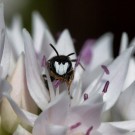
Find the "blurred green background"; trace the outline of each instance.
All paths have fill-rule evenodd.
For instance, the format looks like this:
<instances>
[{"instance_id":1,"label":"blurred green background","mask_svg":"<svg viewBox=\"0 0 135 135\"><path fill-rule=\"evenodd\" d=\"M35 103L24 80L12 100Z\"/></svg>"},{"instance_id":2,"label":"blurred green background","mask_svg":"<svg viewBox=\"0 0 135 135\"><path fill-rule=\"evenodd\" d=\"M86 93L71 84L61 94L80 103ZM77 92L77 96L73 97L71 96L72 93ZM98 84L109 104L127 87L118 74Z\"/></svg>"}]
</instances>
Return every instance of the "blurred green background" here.
<instances>
[{"instance_id":1,"label":"blurred green background","mask_svg":"<svg viewBox=\"0 0 135 135\"><path fill-rule=\"evenodd\" d=\"M113 32L115 36L114 37L114 45L115 55L117 55L121 36L122 32L125 31L128 33L130 39L134 38L135 32L135 13L134 9L135 1L133 0L121 0L117 1L113 0L37 0L4 0L5 4L5 11L6 21L8 24L8 26L11 22L12 18L15 14L20 14L22 17L24 25L30 32L31 28L31 17L32 11L38 10L40 14L41 14L48 24L54 36L59 32L61 32L64 28L68 28L70 31L72 36L76 41L75 48L76 46L77 51L79 51L84 41L89 38L97 38L103 34L107 32Z\"/></svg>"}]
</instances>

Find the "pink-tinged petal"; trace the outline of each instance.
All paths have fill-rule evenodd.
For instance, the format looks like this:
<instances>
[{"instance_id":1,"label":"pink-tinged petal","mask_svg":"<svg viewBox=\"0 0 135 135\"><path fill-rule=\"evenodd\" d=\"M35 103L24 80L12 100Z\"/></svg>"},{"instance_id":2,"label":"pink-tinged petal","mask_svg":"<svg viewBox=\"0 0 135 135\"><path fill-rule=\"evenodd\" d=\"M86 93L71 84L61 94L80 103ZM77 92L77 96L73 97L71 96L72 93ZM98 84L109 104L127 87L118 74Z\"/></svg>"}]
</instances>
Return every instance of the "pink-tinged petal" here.
<instances>
[{"instance_id":1,"label":"pink-tinged petal","mask_svg":"<svg viewBox=\"0 0 135 135\"><path fill-rule=\"evenodd\" d=\"M107 61L112 58L112 45L113 35L110 33L108 33L104 35L98 40L97 41L93 47L93 56L90 66L89 64L89 68L93 69L100 65L106 61Z\"/></svg>"},{"instance_id":2,"label":"pink-tinged petal","mask_svg":"<svg viewBox=\"0 0 135 135\"><path fill-rule=\"evenodd\" d=\"M13 134L14 135L33 135L25 129L20 125L19 124L16 130Z\"/></svg>"},{"instance_id":3,"label":"pink-tinged petal","mask_svg":"<svg viewBox=\"0 0 135 135\"><path fill-rule=\"evenodd\" d=\"M10 81L10 83L12 86L13 90L11 92L11 96L18 105L22 108L28 111L36 114L37 112L38 114L38 108L37 106L31 97L28 90L27 85L25 71L24 59L24 55L22 54L19 58L15 69L9 81Z\"/></svg>"},{"instance_id":4,"label":"pink-tinged petal","mask_svg":"<svg viewBox=\"0 0 135 135\"><path fill-rule=\"evenodd\" d=\"M106 104L105 106L105 110L107 110L112 107L117 100L123 88L123 87L127 73L127 71L130 59L131 56L134 51L135 47L135 45L133 46L132 46L127 50L124 52L113 61L112 64L109 65L108 68L110 72L110 74L109 75L105 74L104 75L102 79L101 80L101 84L99 84L100 87L100 85L102 86L98 89L100 93L103 89L106 81L109 81L110 82L107 93L106 94L105 93L103 97Z\"/></svg>"},{"instance_id":5,"label":"pink-tinged petal","mask_svg":"<svg viewBox=\"0 0 135 135\"><path fill-rule=\"evenodd\" d=\"M128 135L129 131L127 130L115 127L108 123L102 123L99 129L98 128L99 132L100 132L104 135Z\"/></svg>"},{"instance_id":6,"label":"pink-tinged petal","mask_svg":"<svg viewBox=\"0 0 135 135\"><path fill-rule=\"evenodd\" d=\"M52 51L52 49L49 44L51 43L51 44L55 45L55 41L46 23L43 19L38 12L34 12L33 15L32 21L33 25L33 32L34 46L35 50L38 55L40 62L42 58L45 54L46 57L47 59Z\"/></svg>"},{"instance_id":7,"label":"pink-tinged petal","mask_svg":"<svg viewBox=\"0 0 135 135\"><path fill-rule=\"evenodd\" d=\"M96 131L97 132L92 132L92 134L90 135L103 135L101 133Z\"/></svg>"},{"instance_id":8,"label":"pink-tinged petal","mask_svg":"<svg viewBox=\"0 0 135 135\"><path fill-rule=\"evenodd\" d=\"M31 96L38 106L43 110L44 110L45 106L48 102L49 101L49 97L47 89L45 87L43 82L41 78L41 74L39 73L39 69L38 65L34 51L32 44L32 40L28 32L24 29L23 32L24 41L25 45L25 61L26 75L28 88Z\"/></svg>"},{"instance_id":9,"label":"pink-tinged petal","mask_svg":"<svg viewBox=\"0 0 135 135\"><path fill-rule=\"evenodd\" d=\"M74 49L73 41L68 30L67 29L63 31L55 47L59 54L62 55L67 55L71 53L75 53L75 47ZM51 55L48 57L51 58L54 56L56 56L56 55L55 51L52 51ZM75 54L69 57L72 59L75 59L76 57L76 55Z\"/></svg>"},{"instance_id":10,"label":"pink-tinged petal","mask_svg":"<svg viewBox=\"0 0 135 135\"><path fill-rule=\"evenodd\" d=\"M39 135L39 131L40 131L40 135L67 135L67 128L64 126L49 124L44 123L46 124L42 125L38 125L40 126L39 130L33 130L33 135Z\"/></svg>"},{"instance_id":11,"label":"pink-tinged petal","mask_svg":"<svg viewBox=\"0 0 135 135\"><path fill-rule=\"evenodd\" d=\"M119 53L121 53L125 51L127 49L128 45L128 36L126 32L123 32L122 35L121 40L120 49Z\"/></svg>"},{"instance_id":12,"label":"pink-tinged petal","mask_svg":"<svg viewBox=\"0 0 135 135\"><path fill-rule=\"evenodd\" d=\"M69 127L72 125L76 124L76 123L80 122L82 124L78 127L80 128L75 128L75 129L71 131L75 133L79 132L86 133L89 128L92 127L93 127L92 131L93 130L97 129L100 124L100 116L102 111L103 103L103 102L100 103L92 105L81 105L73 107L72 106L70 113L69 111L69 116L67 118L67 122L66 122Z\"/></svg>"},{"instance_id":13,"label":"pink-tinged petal","mask_svg":"<svg viewBox=\"0 0 135 135\"><path fill-rule=\"evenodd\" d=\"M17 60L19 56L23 51L24 53L24 45L22 35L22 21L20 16L18 15L19 16L15 16L12 21L12 24L10 28L8 28L7 33L10 40L12 44L11 45L12 48L15 56L16 61Z\"/></svg>"},{"instance_id":14,"label":"pink-tinged petal","mask_svg":"<svg viewBox=\"0 0 135 135\"><path fill-rule=\"evenodd\" d=\"M86 65L90 64L90 63L92 59L92 54L93 56L92 52L93 54L92 49L93 51L92 46L94 43L94 41L92 40L87 40L84 44L84 45L80 53L81 61L82 62Z\"/></svg>"},{"instance_id":15,"label":"pink-tinged petal","mask_svg":"<svg viewBox=\"0 0 135 135\"><path fill-rule=\"evenodd\" d=\"M0 63L1 61L4 47L5 35L5 26L4 17L4 13L2 12L4 12L3 8L3 4L1 2L0 5Z\"/></svg>"},{"instance_id":16,"label":"pink-tinged petal","mask_svg":"<svg viewBox=\"0 0 135 135\"><path fill-rule=\"evenodd\" d=\"M39 131L44 135L47 131L46 130L48 129L45 129L45 125L47 124L51 124L51 123L55 125L64 125L65 120L68 112L69 106L69 102L70 100L68 95L67 92L65 92L63 93L58 96L49 104L48 105L46 109L41 113L35 122L35 124L33 129L33 133L34 135L38 135Z\"/></svg>"},{"instance_id":17,"label":"pink-tinged petal","mask_svg":"<svg viewBox=\"0 0 135 135\"><path fill-rule=\"evenodd\" d=\"M114 109L115 109L116 112L120 112L118 113L126 120L131 120L135 119L135 112L134 114L135 106L135 80L120 96L116 104ZM123 106L124 104L124 108Z\"/></svg>"}]
</instances>

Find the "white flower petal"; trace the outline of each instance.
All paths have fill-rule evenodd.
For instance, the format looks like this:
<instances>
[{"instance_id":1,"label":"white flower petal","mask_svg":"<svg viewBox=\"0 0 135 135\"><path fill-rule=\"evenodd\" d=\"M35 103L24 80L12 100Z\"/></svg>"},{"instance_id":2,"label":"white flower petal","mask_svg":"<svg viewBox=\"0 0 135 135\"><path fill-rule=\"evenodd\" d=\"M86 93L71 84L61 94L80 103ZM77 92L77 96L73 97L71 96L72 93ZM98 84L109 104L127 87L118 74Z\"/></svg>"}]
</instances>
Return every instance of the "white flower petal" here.
<instances>
[{"instance_id":1,"label":"white flower petal","mask_svg":"<svg viewBox=\"0 0 135 135\"><path fill-rule=\"evenodd\" d=\"M48 102L49 98L48 92L44 85L44 84L41 78L41 74L39 72L38 64L36 60L36 58L32 44L32 40L29 34L26 30L23 30L23 34L25 46L25 63L27 83L30 94L39 107L43 110L44 110L45 106Z\"/></svg>"},{"instance_id":2,"label":"white flower petal","mask_svg":"<svg viewBox=\"0 0 135 135\"><path fill-rule=\"evenodd\" d=\"M36 115L25 110L21 109L23 112L26 117L27 115L27 117L31 123L32 127L33 127L35 122L38 117L38 115Z\"/></svg>"},{"instance_id":3,"label":"white flower petal","mask_svg":"<svg viewBox=\"0 0 135 135\"><path fill-rule=\"evenodd\" d=\"M0 103L2 101L3 95L9 93L10 92L12 88L11 89L11 84L10 86L6 80L2 80L0 77Z\"/></svg>"},{"instance_id":4,"label":"white flower petal","mask_svg":"<svg viewBox=\"0 0 135 135\"><path fill-rule=\"evenodd\" d=\"M7 35L5 35L5 40L3 54L1 61L1 65L3 69L3 73L1 77L2 78L6 78L10 70L10 62L11 58L10 60L12 51L11 48L10 43L8 39Z\"/></svg>"},{"instance_id":5,"label":"white flower petal","mask_svg":"<svg viewBox=\"0 0 135 135\"><path fill-rule=\"evenodd\" d=\"M4 4L0 3L0 63L1 61L4 47L5 35L5 25L4 18L4 14L3 11L4 13L3 9L3 5Z\"/></svg>"},{"instance_id":6,"label":"white flower petal","mask_svg":"<svg viewBox=\"0 0 135 135\"><path fill-rule=\"evenodd\" d=\"M28 111L32 112L36 114L38 112L38 108L33 100L30 95L27 87L26 78L25 69L24 60L24 56L23 54L20 56L15 69L13 74L12 75L10 79L10 83L12 86L13 90L11 92L11 96L18 105L24 109Z\"/></svg>"},{"instance_id":7,"label":"white flower petal","mask_svg":"<svg viewBox=\"0 0 135 135\"><path fill-rule=\"evenodd\" d=\"M67 128L63 126L58 125L48 124L45 123L44 125L40 125L40 129L39 130L35 130L33 131L33 135L39 135L39 131L40 131L40 135L67 135L66 132L67 132Z\"/></svg>"},{"instance_id":8,"label":"white flower petal","mask_svg":"<svg viewBox=\"0 0 135 135\"><path fill-rule=\"evenodd\" d=\"M115 110L116 109L115 111L122 115L123 118L127 120L131 120L135 119L135 112L134 114L135 106L135 80L120 96L117 102L115 108L116 106ZM124 104L124 108L123 106Z\"/></svg>"},{"instance_id":9,"label":"white flower petal","mask_svg":"<svg viewBox=\"0 0 135 135\"><path fill-rule=\"evenodd\" d=\"M33 133L34 135L38 135L40 130L41 134L42 135L46 135L45 133L47 132L45 128L46 123L47 124L51 124L51 123L55 125L63 125L65 121L66 117L69 107L69 97L67 93L65 92L55 98L54 101L51 102L45 110L41 113L36 121L33 129Z\"/></svg>"},{"instance_id":10,"label":"white flower petal","mask_svg":"<svg viewBox=\"0 0 135 135\"><path fill-rule=\"evenodd\" d=\"M24 112L23 114L23 112L19 107L13 100L9 95L5 95L5 96L8 100L10 103L10 104L17 115L20 120L25 123L25 125L33 126L33 121L30 121L32 120L28 118L25 114Z\"/></svg>"},{"instance_id":11,"label":"white flower petal","mask_svg":"<svg viewBox=\"0 0 135 135\"><path fill-rule=\"evenodd\" d=\"M118 128L124 129L130 131L135 131L135 120L130 120L132 121L127 121L113 122L109 122L109 124L114 126Z\"/></svg>"},{"instance_id":12,"label":"white flower petal","mask_svg":"<svg viewBox=\"0 0 135 135\"><path fill-rule=\"evenodd\" d=\"M71 53L74 53L75 51L74 44L73 46L73 41L68 30L67 29L63 31L55 47L59 54L62 55L67 55ZM51 57L56 56L56 54L54 50L49 57L49 58L53 58ZM76 55L72 55L71 57L70 55L70 58L75 59L76 57Z\"/></svg>"},{"instance_id":13,"label":"white flower petal","mask_svg":"<svg viewBox=\"0 0 135 135\"><path fill-rule=\"evenodd\" d=\"M127 49L128 45L128 36L126 32L123 32L122 35L120 47L120 49L119 53L121 53Z\"/></svg>"},{"instance_id":14,"label":"white flower petal","mask_svg":"<svg viewBox=\"0 0 135 135\"><path fill-rule=\"evenodd\" d=\"M19 56L23 51L24 53L24 45L22 35L22 23L21 18L18 14L18 16L15 16L13 19L11 28L7 29L7 33L10 40L12 44L11 43L13 51L16 59L17 60Z\"/></svg>"},{"instance_id":15,"label":"white flower petal","mask_svg":"<svg viewBox=\"0 0 135 135\"><path fill-rule=\"evenodd\" d=\"M131 83L135 80L135 62L134 58L131 58L129 64L127 75L123 89L123 91L127 89L125 88L128 88Z\"/></svg>"},{"instance_id":16,"label":"white flower petal","mask_svg":"<svg viewBox=\"0 0 135 135\"><path fill-rule=\"evenodd\" d=\"M20 125L19 124L16 130L13 134L14 135L33 135L25 129Z\"/></svg>"},{"instance_id":17,"label":"white flower petal","mask_svg":"<svg viewBox=\"0 0 135 135\"><path fill-rule=\"evenodd\" d=\"M100 132L104 135L128 135L129 132L130 131L119 128L113 126L108 123L102 123L99 129L98 128L99 132Z\"/></svg>"},{"instance_id":18,"label":"white flower petal","mask_svg":"<svg viewBox=\"0 0 135 135\"><path fill-rule=\"evenodd\" d=\"M93 130L97 129L100 124L100 116L102 111L103 103L104 102L102 102L97 104L91 105L93 106L86 104L88 105L81 105L73 107L72 106L70 113L69 111L69 116L67 118L67 124L70 128L70 126L75 124L79 122L81 123L81 126L78 128L74 129L74 131L75 133L80 132L86 133L87 130L92 126L93 126Z\"/></svg>"},{"instance_id":19,"label":"white flower petal","mask_svg":"<svg viewBox=\"0 0 135 135\"><path fill-rule=\"evenodd\" d=\"M0 78L0 89L1 87L0 92L0 102L4 96L5 97L6 97L13 109L17 115L20 120L29 125L32 126L32 122L30 120L23 112L13 100L10 96L9 93L12 89L10 84L5 80L1 80Z\"/></svg>"},{"instance_id":20,"label":"white flower petal","mask_svg":"<svg viewBox=\"0 0 135 135\"><path fill-rule=\"evenodd\" d=\"M92 83L92 82L98 78L101 74L103 74L104 71L103 70L101 67L101 65L106 65L106 66L111 63L111 61L113 60L109 59L103 63L99 66L98 65L95 69L91 70L91 67L88 66L85 70L81 77L82 77L82 83L83 87L82 85L84 91L85 89L86 91L87 87L89 87Z\"/></svg>"},{"instance_id":21,"label":"white flower petal","mask_svg":"<svg viewBox=\"0 0 135 135\"><path fill-rule=\"evenodd\" d=\"M88 94L88 98L89 96L91 99L92 95L96 95L95 93L95 89L96 89L98 85L101 80L101 79L103 76L103 72L102 70L100 74L99 72L99 76L98 74L97 78L90 82L89 86L84 90L82 95L81 102L84 101L83 96L84 94ZM98 72L98 69L97 70ZM95 71L95 73L96 73L96 72ZM93 94L93 93L94 93L95 94Z\"/></svg>"},{"instance_id":22,"label":"white flower petal","mask_svg":"<svg viewBox=\"0 0 135 135\"><path fill-rule=\"evenodd\" d=\"M52 49L49 44L51 43L51 44L55 45L55 41L51 33L50 32L48 27L46 23L43 19L38 12L33 12L33 16L32 20L33 26L33 35L34 43L34 47L36 51L37 54L38 52L39 59L42 60L42 58L45 54L46 58L48 58L48 57L52 51Z\"/></svg>"},{"instance_id":23,"label":"white flower petal","mask_svg":"<svg viewBox=\"0 0 135 135\"><path fill-rule=\"evenodd\" d=\"M105 102L106 102L105 110L107 110L112 107L118 98L122 90L125 80L127 74L127 70L128 68L129 62L131 55L133 52L135 48L135 44L134 46L132 46L127 50L120 55L117 59L112 62L113 63L109 65L108 68L110 72L110 74L109 75L105 74L104 75L101 81L101 87L99 89L100 92L102 92L106 81L109 81L110 83L109 87L108 88L107 93L105 93L103 97Z\"/></svg>"},{"instance_id":24,"label":"white flower petal","mask_svg":"<svg viewBox=\"0 0 135 135\"><path fill-rule=\"evenodd\" d=\"M113 35L110 33L108 33L104 35L99 39L97 41L93 47L93 57L91 62L89 66L90 66L91 69L93 69L100 65L106 61L107 61L112 58L112 45Z\"/></svg>"}]
</instances>

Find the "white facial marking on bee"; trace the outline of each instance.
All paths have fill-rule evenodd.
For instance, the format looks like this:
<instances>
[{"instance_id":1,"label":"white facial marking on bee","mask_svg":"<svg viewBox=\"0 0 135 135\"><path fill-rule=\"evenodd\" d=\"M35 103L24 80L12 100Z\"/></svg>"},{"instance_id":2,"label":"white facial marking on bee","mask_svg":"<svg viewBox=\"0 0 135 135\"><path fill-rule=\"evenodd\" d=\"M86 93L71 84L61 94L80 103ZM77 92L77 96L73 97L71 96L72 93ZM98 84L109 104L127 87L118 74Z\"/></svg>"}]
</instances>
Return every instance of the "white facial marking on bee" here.
<instances>
[{"instance_id":1,"label":"white facial marking on bee","mask_svg":"<svg viewBox=\"0 0 135 135\"><path fill-rule=\"evenodd\" d=\"M64 75L66 73L69 66L68 62L64 63L65 64L61 63L60 64L56 61L55 60L54 66L56 70L57 74L62 75Z\"/></svg>"}]
</instances>

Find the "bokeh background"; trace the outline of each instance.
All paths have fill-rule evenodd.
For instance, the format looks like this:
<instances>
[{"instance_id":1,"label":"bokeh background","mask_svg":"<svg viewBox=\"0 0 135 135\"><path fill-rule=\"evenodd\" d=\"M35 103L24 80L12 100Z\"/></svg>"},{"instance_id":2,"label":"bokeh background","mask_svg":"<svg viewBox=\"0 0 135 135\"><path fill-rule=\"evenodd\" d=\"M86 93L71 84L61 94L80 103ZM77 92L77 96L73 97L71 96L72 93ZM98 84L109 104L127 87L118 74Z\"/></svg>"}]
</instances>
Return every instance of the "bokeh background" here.
<instances>
[{"instance_id":1,"label":"bokeh background","mask_svg":"<svg viewBox=\"0 0 135 135\"><path fill-rule=\"evenodd\" d=\"M126 31L128 33L130 41L135 35L135 1L133 0L78 0L4 0L5 6L5 18L8 25L10 24L12 19L15 14L20 14L22 17L23 22L25 27L30 31L31 31L31 17L32 11L38 10L40 14L41 14L48 24L54 36L56 36L59 31L60 33L63 29L68 28L70 31L72 36L76 41L75 46L78 52L79 52L80 49L85 40L89 38L96 39L100 37L103 34L107 32L112 32L114 35L114 48L115 52L114 55L116 56L118 52L120 41L121 36L122 32Z\"/></svg>"}]
</instances>

